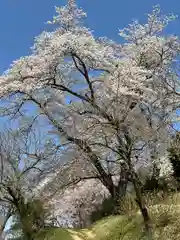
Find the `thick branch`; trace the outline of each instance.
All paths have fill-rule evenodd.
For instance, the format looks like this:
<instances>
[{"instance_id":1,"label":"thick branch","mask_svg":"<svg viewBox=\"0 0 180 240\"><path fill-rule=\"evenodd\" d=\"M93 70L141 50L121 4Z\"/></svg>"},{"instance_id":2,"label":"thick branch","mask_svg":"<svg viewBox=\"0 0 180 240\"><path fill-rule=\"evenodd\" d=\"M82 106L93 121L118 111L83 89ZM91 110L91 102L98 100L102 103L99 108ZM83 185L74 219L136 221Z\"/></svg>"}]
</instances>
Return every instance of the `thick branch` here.
<instances>
[{"instance_id":1,"label":"thick branch","mask_svg":"<svg viewBox=\"0 0 180 240\"><path fill-rule=\"evenodd\" d=\"M82 60L77 54L73 53L72 56L72 58L76 67L78 70L84 77L87 83L91 94L91 99L93 103L94 101L94 91L93 86L90 80L87 68L85 64ZM83 69L83 71L81 70L76 61L77 58L79 62Z\"/></svg>"}]
</instances>

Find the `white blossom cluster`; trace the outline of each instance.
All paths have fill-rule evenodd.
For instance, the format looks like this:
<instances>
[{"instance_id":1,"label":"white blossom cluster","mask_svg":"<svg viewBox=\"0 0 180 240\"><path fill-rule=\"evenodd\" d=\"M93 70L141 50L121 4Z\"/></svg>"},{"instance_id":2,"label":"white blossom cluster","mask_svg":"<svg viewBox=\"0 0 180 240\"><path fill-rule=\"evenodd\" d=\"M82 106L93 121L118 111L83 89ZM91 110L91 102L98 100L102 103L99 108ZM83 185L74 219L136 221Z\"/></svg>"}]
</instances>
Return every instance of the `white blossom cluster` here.
<instances>
[{"instance_id":1,"label":"white blossom cluster","mask_svg":"<svg viewBox=\"0 0 180 240\"><path fill-rule=\"evenodd\" d=\"M165 90L162 85L162 74L169 74L165 72L177 55L179 51L179 41L177 37L171 36L166 38L158 35L169 22L174 19L174 15L167 17L161 18L159 8L155 8L152 15L148 15L148 23L144 25L135 22L128 27L120 31L120 36L123 36L128 42L121 46L120 58L116 56L116 50L120 51L119 44L115 45L109 44L104 44L96 39L88 29L84 29L79 23L80 19L86 15L82 10L77 8L73 0L64 7L56 7L57 14L51 23L61 25L55 32L51 33L43 32L40 36L36 38L34 48L36 51L30 56L24 57L14 62L5 75L1 77L1 95L10 92L19 90L24 92L38 88L48 84L49 77L52 77L53 71L62 62L66 56L68 57L71 53L75 53L78 57L84 61L89 68L96 69L100 68L110 70L110 74L107 75L104 81L108 81L109 86L114 92L118 91L119 94L128 95L132 95L135 97L142 97L147 101L152 94L156 98L161 90ZM84 30L82 33L82 27ZM153 77L147 77L153 75Z\"/></svg>"},{"instance_id":2,"label":"white blossom cluster","mask_svg":"<svg viewBox=\"0 0 180 240\"><path fill-rule=\"evenodd\" d=\"M159 170L159 176L157 176L164 179L168 179L171 175L172 177L173 171L173 167L167 156L164 156L162 157L155 162L157 167Z\"/></svg>"},{"instance_id":3,"label":"white blossom cluster","mask_svg":"<svg viewBox=\"0 0 180 240\"><path fill-rule=\"evenodd\" d=\"M166 128L177 105L180 95L178 91L179 87L177 68L177 60L180 50L180 45L179 38L175 36L163 36L162 31L170 21L175 19L174 15L166 16L162 16L159 7L155 7L152 14L148 14L148 22L145 24L141 24L136 21L129 25L126 29L120 30L119 35L126 40L122 45L114 42L106 38L101 38L97 39L90 30L83 26L82 21L86 14L80 9L76 5L74 0L69 0L67 6L61 7L56 7L56 15L49 23L54 24L58 27L53 33L44 32L35 38L35 42L32 48L32 54L14 61L10 67L0 78L0 96L4 96L12 93L20 92L26 94L33 93L35 90L49 87L56 90L61 97L67 93L72 96L80 99L82 102L72 99L72 104L66 107L66 113L63 113L64 119L60 121L69 134L85 139L92 143L98 139L102 146L104 139L109 143L109 148L92 148L103 155L104 160L107 156L113 156L108 152L112 147L116 147L115 133L114 122L123 123L118 129L129 128L134 140L141 142L146 141L154 141L156 132L162 124ZM161 175L171 173L171 168L166 161L166 159L161 159ZM79 111L90 112L94 111L93 113L82 117L76 113ZM107 114L114 120L113 124L107 124ZM83 77L86 79L86 88L85 83ZM98 74L89 74L97 72ZM81 79L79 76L81 72Z\"/></svg>"}]
</instances>

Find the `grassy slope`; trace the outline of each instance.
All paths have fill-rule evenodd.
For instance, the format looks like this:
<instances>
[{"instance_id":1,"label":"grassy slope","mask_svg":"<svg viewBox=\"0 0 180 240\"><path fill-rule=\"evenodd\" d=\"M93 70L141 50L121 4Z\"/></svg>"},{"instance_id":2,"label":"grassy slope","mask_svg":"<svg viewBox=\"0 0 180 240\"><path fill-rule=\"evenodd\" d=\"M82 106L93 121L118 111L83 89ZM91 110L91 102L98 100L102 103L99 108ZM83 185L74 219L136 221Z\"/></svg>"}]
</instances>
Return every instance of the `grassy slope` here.
<instances>
[{"instance_id":1,"label":"grassy slope","mask_svg":"<svg viewBox=\"0 0 180 240\"><path fill-rule=\"evenodd\" d=\"M131 239L135 233L137 237L138 235L137 230L138 228L135 223L131 220L124 216L113 216L104 219L96 223L91 229L75 230L57 228L53 229L50 229L37 238L37 240L61 240L59 239L68 240L119 240L124 238L122 237L126 237L123 239Z\"/></svg>"},{"instance_id":2,"label":"grassy slope","mask_svg":"<svg viewBox=\"0 0 180 240\"><path fill-rule=\"evenodd\" d=\"M74 230L65 229L61 228L52 228L47 230L42 233L37 238L37 240L61 240L59 239L68 240L76 240L76 237L77 236L80 234L80 231ZM78 239L77 240L81 240L82 238L83 240L85 239L81 237Z\"/></svg>"},{"instance_id":3,"label":"grassy slope","mask_svg":"<svg viewBox=\"0 0 180 240\"><path fill-rule=\"evenodd\" d=\"M62 229L60 228L50 229L40 237L40 235L37 240L61 240L59 239L68 240L138 240L142 239L142 230L143 224L142 219L140 213L136 211L136 214L130 214L122 216L114 216L106 218L96 223L91 229L78 230ZM180 194L173 196L158 204L153 205L149 206L151 217L155 231L154 232L154 240L179 240L180 238Z\"/></svg>"}]
</instances>

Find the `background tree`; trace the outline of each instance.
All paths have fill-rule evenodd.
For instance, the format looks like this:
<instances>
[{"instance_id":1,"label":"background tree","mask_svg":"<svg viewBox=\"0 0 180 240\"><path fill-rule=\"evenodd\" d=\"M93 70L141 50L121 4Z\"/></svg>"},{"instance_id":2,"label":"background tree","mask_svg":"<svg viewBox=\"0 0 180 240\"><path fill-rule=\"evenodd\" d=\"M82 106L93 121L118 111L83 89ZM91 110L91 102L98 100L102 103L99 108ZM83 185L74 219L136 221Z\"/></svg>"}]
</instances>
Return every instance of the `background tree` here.
<instances>
[{"instance_id":1,"label":"background tree","mask_svg":"<svg viewBox=\"0 0 180 240\"><path fill-rule=\"evenodd\" d=\"M179 186L180 180L180 136L178 131L172 138L172 141L170 147L168 148L169 158L170 161L173 167L173 174L175 179L177 180Z\"/></svg>"},{"instance_id":2,"label":"background tree","mask_svg":"<svg viewBox=\"0 0 180 240\"><path fill-rule=\"evenodd\" d=\"M2 226L2 231L4 231L7 221L11 217L17 216L21 224L24 234L28 239L32 239L28 235L26 227L30 227L30 224L28 224L28 218L31 223L31 217L35 216L33 215L24 214L35 206L30 204L38 204L38 200L36 200L37 195L34 190L34 188L39 181L42 174L45 174L47 168L43 167L45 162L45 157L47 156L47 152L45 153L39 145L39 149L37 143L39 143L40 139L37 140L37 132L35 135L32 131L32 135L27 135L22 131L13 131L12 129L6 130L0 136L1 140L0 151L0 176L1 180L0 183L0 207L2 214L4 217L4 222ZM37 223L33 223L33 228L36 228ZM37 209L42 210L41 208L37 206ZM43 212L41 212L42 218L43 216ZM39 225L40 229L42 227Z\"/></svg>"},{"instance_id":3,"label":"background tree","mask_svg":"<svg viewBox=\"0 0 180 240\"><path fill-rule=\"evenodd\" d=\"M103 186L101 182L95 179L90 179L78 182L75 186L71 185L67 188L62 191L58 191L53 197L49 199L51 206L54 210L55 216L58 221L58 226L62 227L75 228L75 229L80 228L90 227L92 223L91 215L95 210L100 209L102 204L103 200L110 197L107 189ZM41 191L46 192L52 185L53 187L53 182L46 187L48 188Z\"/></svg>"}]
</instances>

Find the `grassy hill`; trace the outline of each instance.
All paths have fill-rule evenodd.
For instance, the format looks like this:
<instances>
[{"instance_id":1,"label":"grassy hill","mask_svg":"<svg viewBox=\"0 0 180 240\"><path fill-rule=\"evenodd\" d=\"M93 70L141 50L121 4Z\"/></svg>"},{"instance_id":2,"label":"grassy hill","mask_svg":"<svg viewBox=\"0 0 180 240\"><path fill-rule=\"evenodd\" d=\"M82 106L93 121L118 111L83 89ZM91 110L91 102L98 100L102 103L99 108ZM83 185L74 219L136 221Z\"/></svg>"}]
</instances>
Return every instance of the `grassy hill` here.
<instances>
[{"instance_id":1,"label":"grassy hill","mask_svg":"<svg viewBox=\"0 0 180 240\"><path fill-rule=\"evenodd\" d=\"M129 239L132 239L133 234L137 231L137 229L134 224L132 220L129 219L125 216L112 216L107 218L106 218L98 222L90 229L75 230L69 229L56 228L47 230L40 234L42 235L37 237L37 239L58 240L62 239L65 240L109 240L121 239L120 236L123 237L123 236L128 234ZM126 239L128 239L127 237L126 235Z\"/></svg>"},{"instance_id":2,"label":"grassy hill","mask_svg":"<svg viewBox=\"0 0 180 240\"><path fill-rule=\"evenodd\" d=\"M76 230L74 229L65 229L59 228L49 229L45 231L38 236L37 240L75 240L141 240L146 238L143 235L143 223L140 212L136 209L133 208L131 203L131 207L129 207L129 211L125 215L108 217L101 220L96 223L89 229ZM153 225L154 233L154 240L180 240L180 194L175 194L163 199L159 200L159 203L153 204L151 200L149 203L149 210L151 217Z\"/></svg>"}]
</instances>

